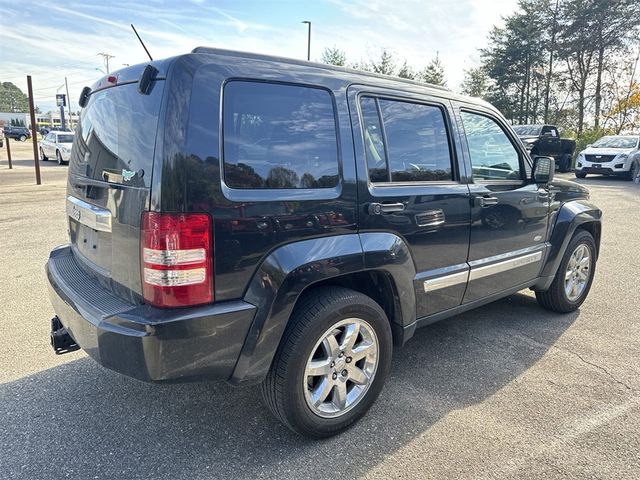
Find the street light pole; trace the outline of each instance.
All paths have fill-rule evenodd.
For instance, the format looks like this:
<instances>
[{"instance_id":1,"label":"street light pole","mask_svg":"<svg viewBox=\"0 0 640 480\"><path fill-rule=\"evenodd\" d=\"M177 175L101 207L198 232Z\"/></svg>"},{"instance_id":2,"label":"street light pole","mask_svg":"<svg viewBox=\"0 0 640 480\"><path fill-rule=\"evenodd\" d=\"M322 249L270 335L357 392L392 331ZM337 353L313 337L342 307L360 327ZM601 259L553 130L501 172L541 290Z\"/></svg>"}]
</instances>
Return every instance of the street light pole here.
<instances>
[{"instance_id":1,"label":"street light pole","mask_svg":"<svg viewBox=\"0 0 640 480\"><path fill-rule=\"evenodd\" d=\"M308 25L308 29L307 48L307 60L310 61L310 53L311 33L311 21L305 21L307 20L300 22Z\"/></svg>"}]
</instances>

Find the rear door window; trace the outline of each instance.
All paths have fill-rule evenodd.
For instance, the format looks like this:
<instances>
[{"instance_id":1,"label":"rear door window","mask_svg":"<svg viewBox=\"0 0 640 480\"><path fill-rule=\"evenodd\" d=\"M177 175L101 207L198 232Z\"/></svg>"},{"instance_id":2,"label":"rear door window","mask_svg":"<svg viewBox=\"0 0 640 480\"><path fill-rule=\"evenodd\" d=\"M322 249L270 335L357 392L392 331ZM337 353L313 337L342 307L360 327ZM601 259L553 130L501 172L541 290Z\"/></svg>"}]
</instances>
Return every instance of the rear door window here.
<instances>
[{"instance_id":1,"label":"rear door window","mask_svg":"<svg viewBox=\"0 0 640 480\"><path fill-rule=\"evenodd\" d=\"M241 189L283 189L326 188L335 187L338 183L338 148L333 100L330 93L323 89L283 84L243 81L231 81L224 87L223 110L223 150L225 181L229 187Z\"/></svg>"},{"instance_id":2,"label":"rear door window","mask_svg":"<svg viewBox=\"0 0 640 480\"><path fill-rule=\"evenodd\" d=\"M372 183L396 182L453 181L452 158L443 110L440 106L396 100L368 97L363 97L360 102L369 174Z\"/></svg>"}]
</instances>

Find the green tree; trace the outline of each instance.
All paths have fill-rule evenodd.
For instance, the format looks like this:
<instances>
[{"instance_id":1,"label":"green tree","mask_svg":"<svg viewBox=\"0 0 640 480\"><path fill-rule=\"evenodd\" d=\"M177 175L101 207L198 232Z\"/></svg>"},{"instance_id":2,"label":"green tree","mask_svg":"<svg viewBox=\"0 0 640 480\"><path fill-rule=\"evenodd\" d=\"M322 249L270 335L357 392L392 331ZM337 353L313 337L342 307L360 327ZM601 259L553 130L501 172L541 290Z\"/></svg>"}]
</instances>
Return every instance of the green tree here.
<instances>
[{"instance_id":1,"label":"green tree","mask_svg":"<svg viewBox=\"0 0 640 480\"><path fill-rule=\"evenodd\" d=\"M597 52L596 67L596 77L594 110L594 128L599 129L601 114L603 82L603 74L608 62L624 47L628 39L635 39L640 29L640 3L636 0L594 0L593 15L601 20L597 22L596 35Z\"/></svg>"},{"instance_id":2,"label":"green tree","mask_svg":"<svg viewBox=\"0 0 640 480\"><path fill-rule=\"evenodd\" d=\"M10 82L2 82L0 85L0 111L18 113L28 112L28 96L21 91L16 85Z\"/></svg>"},{"instance_id":3,"label":"green tree","mask_svg":"<svg viewBox=\"0 0 640 480\"><path fill-rule=\"evenodd\" d=\"M412 67L408 65L407 61L405 59L404 62L397 73L397 76L401 78L411 79L415 79L416 78L416 74Z\"/></svg>"},{"instance_id":4,"label":"green tree","mask_svg":"<svg viewBox=\"0 0 640 480\"><path fill-rule=\"evenodd\" d=\"M464 77L461 87L461 91L463 94L475 97L485 98L489 89L489 78L482 67L478 67L465 70Z\"/></svg>"},{"instance_id":5,"label":"green tree","mask_svg":"<svg viewBox=\"0 0 640 480\"><path fill-rule=\"evenodd\" d=\"M438 54L420 73L419 76L422 81L435 85L446 86L445 74L444 69L441 63Z\"/></svg>"},{"instance_id":6,"label":"green tree","mask_svg":"<svg viewBox=\"0 0 640 480\"><path fill-rule=\"evenodd\" d=\"M480 51L483 67L492 81L492 87L487 98L504 112L506 116L519 123L535 122L539 114L540 98L544 90L545 54L544 28L539 5L540 1L521 0L519 3L520 11L504 19L504 27L494 27L490 33L488 46Z\"/></svg>"},{"instance_id":7,"label":"green tree","mask_svg":"<svg viewBox=\"0 0 640 480\"><path fill-rule=\"evenodd\" d=\"M327 64L339 66L346 66L346 54L341 50L334 46L333 48L327 47L325 48L321 56L321 62Z\"/></svg>"},{"instance_id":8,"label":"green tree","mask_svg":"<svg viewBox=\"0 0 640 480\"><path fill-rule=\"evenodd\" d=\"M570 87L576 98L577 122L577 135L581 137L585 124L586 106L589 99L589 81L596 68L597 44L594 33L597 26L598 19L594 18L593 11L593 1L584 2L580 0L572 0L565 3L562 7L562 27L559 42L559 56L565 63Z\"/></svg>"},{"instance_id":9,"label":"green tree","mask_svg":"<svg viewBox=\"0 0 640 480\"><path fill-rule=\"evenodd\" d=\"M386 75L395 75L396 69L396 63L390 51L383 49L378 60L371 61L371 70L376 73Z\"/></svg>"},{"instance_id":10,"label":"green tree","mask_svg":"<svg viewBox=\"0 0 640 480\"><path fill-rule=\"evenodd\" d=\"M349 63L349 68L356 69L354 70L359 70L368 72L372 71L371 64L365 61L357 61L350 64Z\"/></svg>"}]
</instances>

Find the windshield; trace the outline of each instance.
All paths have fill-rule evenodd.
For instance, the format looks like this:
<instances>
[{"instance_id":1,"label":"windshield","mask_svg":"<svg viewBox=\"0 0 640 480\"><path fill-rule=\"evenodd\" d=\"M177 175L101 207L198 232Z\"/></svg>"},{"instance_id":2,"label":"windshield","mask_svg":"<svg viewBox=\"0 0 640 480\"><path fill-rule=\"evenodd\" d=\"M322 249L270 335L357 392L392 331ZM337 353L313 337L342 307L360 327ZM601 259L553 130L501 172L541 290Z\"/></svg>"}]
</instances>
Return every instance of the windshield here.
<instances>
[{"instance_id":1,"label":"windshield","mask_svg":"<svg viewBox=\"0 0 640 480\"><path fill-rule=\"evenodd\" d=\"M597 148L635 148L638 144L638 137L626 136L605 136L592 144L592 147Z\"/></svg>"},{"instance_id":2,"label":"windshield","mask_svg":"<svg viewBox=\"0 0 640 480\"><path fill-rule=\"evenodd\" d=\"M58 135L57 138L58 143L72 143L74 138L73 135L69 134L65 135Z\"/></svg>"},{"instance_id":3,"label":"windshield","mask_svg":"<svg viewBox=\"0 0 640 480\"><path fill-rule=\"evenodd\" d=\"M540 136L541 126L537 125L518 125L513 127L514 130L518 136Z\"/></svg>"}]
</instances>

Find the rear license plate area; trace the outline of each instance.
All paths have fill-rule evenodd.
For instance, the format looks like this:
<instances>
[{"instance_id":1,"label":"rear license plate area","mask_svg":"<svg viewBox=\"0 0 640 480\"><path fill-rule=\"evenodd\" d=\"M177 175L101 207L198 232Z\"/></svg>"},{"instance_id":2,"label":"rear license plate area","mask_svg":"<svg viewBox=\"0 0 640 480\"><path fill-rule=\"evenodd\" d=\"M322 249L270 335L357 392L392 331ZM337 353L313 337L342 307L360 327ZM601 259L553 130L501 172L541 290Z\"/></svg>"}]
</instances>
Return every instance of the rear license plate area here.
<instances>
[{"instance_id":1,"label":"rear license plate area","mask_svg":"<svg viewBox=\"0 0 640 480\"><path fill-rule=\"evenodd\" d=\"M97 231L87 227L83 225L80 225L79 232L79 236L78 243L82 243L86 247L93 249L97 249L98 245L98 238Z\"/></svg>"}]
</instances>

